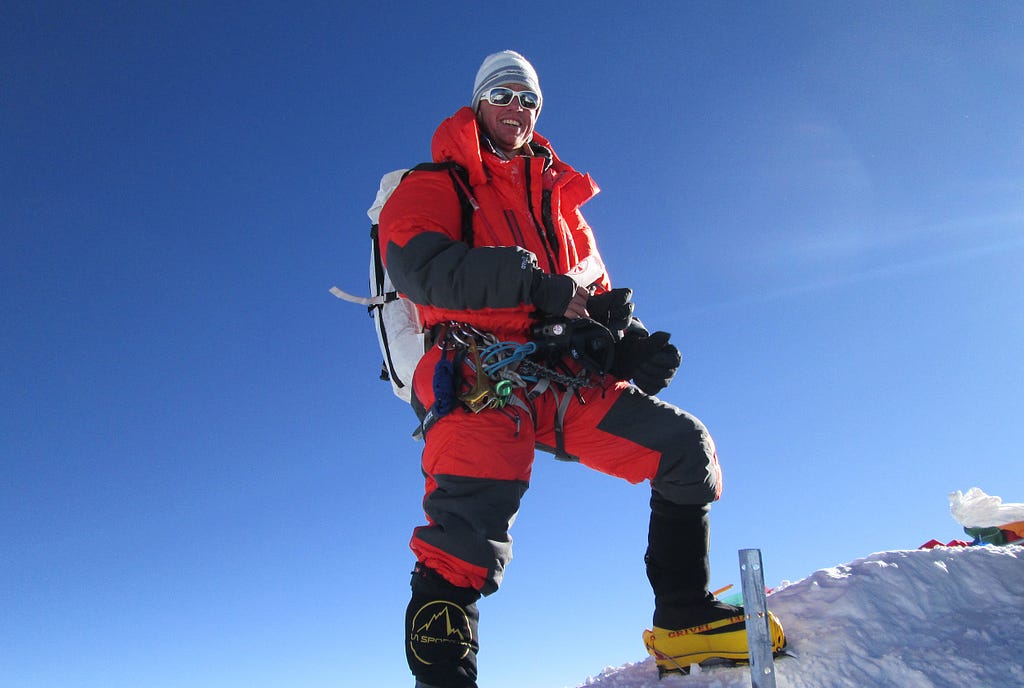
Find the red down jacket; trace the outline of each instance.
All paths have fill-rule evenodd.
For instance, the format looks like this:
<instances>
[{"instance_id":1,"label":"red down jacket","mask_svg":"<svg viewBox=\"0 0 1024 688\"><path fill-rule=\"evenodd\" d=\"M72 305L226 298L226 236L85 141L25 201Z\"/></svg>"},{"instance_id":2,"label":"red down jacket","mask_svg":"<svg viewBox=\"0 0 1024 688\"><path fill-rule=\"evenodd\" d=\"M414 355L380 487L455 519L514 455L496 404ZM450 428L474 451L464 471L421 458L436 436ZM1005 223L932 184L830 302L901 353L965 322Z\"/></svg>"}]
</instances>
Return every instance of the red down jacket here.
<instances>
[{"instance_id":1,"label":"red down jacket","mask_svg":"<svg viewBox=\"0 0 1024 688\"><path fill-rule=\"evenodd\" d=\"M596 280L597 292L611 288L591 230L578 209L600 190L589 175L579 173L555 155L546 139L536 134L532 145L535 155L507 161L481 147L480 133L473 111L466 106L441 123L433 136L432 153L435 162L454 161L468 171L472 195L479 207L473 214L473 246L462 242L462 212L452 179L447 172L419 171L411 173L394 192L380 213L379 230L384 262L397 289L420 307L425 326L452 320L469 323L505 339L526 340L533 320L530 293L535 271L566 274L585 261L602 266Z\"/></svg>"}]
</instances>

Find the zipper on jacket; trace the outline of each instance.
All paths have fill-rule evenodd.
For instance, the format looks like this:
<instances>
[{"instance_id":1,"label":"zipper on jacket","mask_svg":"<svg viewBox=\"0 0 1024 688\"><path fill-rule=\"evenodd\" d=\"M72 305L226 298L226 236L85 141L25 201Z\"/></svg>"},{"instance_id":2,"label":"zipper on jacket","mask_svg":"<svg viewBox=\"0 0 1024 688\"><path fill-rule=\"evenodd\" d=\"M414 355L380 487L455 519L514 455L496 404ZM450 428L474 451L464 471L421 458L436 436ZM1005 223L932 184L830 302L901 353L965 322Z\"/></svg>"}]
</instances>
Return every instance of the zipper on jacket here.
<instances>
[{"instance_id":1,"label":"zipper on jacket","mask_svg":"<svg viewBox=\"0 0 1024 688\"><path fill-rule=\"evenodd\" d=\"M550 243L553 249L557 252L559 247L558 237L554 227L551 202L552 198L552 190L544 190L542 194L541 217Z\"/></svg>"},{"instance_id":2,"label":"zipper on jacket","mask_svg":"<svg viewBox=\"0 0 1024 688\"><path fill-rule=\"evenodd\" d=\"M554 251L557 251L557 238L551 226L550 231L545 233L545 229L537 218L536 210L533 203L532 186L533 182L532 175L532 158L524 158L526 170L526 192L530 214L541 242L545 249L549 265L549 273L558 275L558 267ZM547 215L546 222L550 225L550 193L547 192ZM542 199L542 217L544 203Z\"/></svg>"},{"instance_id":3,"label":"zipper on jacket","mask_svg":"<svg viewBox=\"0 0 1024 688\"><path fill-rule=\"evenodd\" d=\"M512 234L517 245L525 248L526 243L514 211L507 209L504 212L507 226Z\"/></svg>"}]
</instances>

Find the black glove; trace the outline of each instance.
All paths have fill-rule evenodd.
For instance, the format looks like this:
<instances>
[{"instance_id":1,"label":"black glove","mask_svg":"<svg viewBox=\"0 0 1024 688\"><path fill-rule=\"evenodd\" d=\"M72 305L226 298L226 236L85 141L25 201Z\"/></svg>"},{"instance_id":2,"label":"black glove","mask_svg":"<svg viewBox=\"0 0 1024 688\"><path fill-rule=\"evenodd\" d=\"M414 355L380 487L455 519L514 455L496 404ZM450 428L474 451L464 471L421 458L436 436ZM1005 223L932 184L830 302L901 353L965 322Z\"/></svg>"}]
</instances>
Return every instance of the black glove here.
<instances>
[{"instance_id":1,"label":"black glove","mask_svg":"<svg viewBox=\"0 0 1024 688\"><path fill-rule=\"evenodd\" d=\"M633 321L632 315L635 305L631 302L632 290L627 288L619 288L589 297L586 307L592 319L606 326L613 332L619 332L627 329Z\"/></svg>"},{"instance_id":2,"label":"black glove","mask_svg":"<svg viewBox=\"0 0 1024 688\"><path fill-rule=\"evenodd\" d=\"M548 274L538 271L534 275L531 291L531 300L534 306L545 315L558 316L564 315L572 299L576 293L576 283L570 276L557 274Z\"/></svg>"},{"instance_id":3,"label":"black glove","mask_svg":"<svg viewBox=\"0 0 1024 688\"><path fill-rule=\"evenodd\" d=\"M675 346L669 343L670 333L660 331L648 335L636 329L627 332L615 346L615 361L611 371L614 376L625 380L630 379L644 392L650 395L655 394L669 385L681 362L681 354Z\"/></svg>"}]
</instances>

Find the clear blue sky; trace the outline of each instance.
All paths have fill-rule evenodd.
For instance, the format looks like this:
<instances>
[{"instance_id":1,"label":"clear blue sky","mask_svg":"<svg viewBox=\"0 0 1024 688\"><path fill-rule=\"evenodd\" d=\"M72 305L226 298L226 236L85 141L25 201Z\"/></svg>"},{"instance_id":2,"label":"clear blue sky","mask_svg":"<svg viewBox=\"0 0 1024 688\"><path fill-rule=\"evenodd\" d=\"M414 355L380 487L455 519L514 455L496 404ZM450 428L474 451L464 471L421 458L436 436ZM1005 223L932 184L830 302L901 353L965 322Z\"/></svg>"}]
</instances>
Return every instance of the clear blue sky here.
<instances>
[{"instance_id":1,"label":"clear blue sky","mask_svg":"<svg viewBox=\"0 0 1024 688\"><path fill-rule=\"evenodd\" d=\"M546 102L538 127L567 161L593 174L604 191L585 208L616 284L633 288L640 318L673 334L685 363L665 398L699 415L715 434L726 477L724 498L713 510L713 583L738 583L736 549L761 547L770 584L874 552L959 536L945 494L976 485L1011 502L1024 498L1024 6L1014 2L772 3L380 3L98 3L13 2L0 16L0 683L21 688L242 688L410 685L402 648L402 616L408 595L410 528L420 523L421 480L411 414L375 376L379 355L366 313L327 294L332 283L354 292L365 285L367 209L381 173L427 160L433 127L468 99L481 58L504 47L522 51L538 68ZM516 555L500 593L482 602L482 685L488 688L572 686L603 667L641 659L651 600L643 569L648 491L541 456L515 529Z\"/></svg>"}]
</instances>

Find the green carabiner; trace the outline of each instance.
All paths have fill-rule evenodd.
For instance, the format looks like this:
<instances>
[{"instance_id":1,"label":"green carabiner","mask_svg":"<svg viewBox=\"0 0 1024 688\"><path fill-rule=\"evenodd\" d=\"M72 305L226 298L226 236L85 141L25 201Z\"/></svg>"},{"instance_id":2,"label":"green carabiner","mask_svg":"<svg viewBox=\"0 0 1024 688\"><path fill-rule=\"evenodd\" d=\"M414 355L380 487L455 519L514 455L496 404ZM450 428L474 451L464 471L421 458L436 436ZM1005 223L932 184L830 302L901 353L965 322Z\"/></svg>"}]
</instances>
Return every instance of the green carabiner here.
<instances>
[{"instance_id":1,"label":"green carabiner","mask_svg":"<svg viewBox=\"0 0 1024 688\"><path fill-rule=\"evenodd\" d=\"M499 380L494 387L494 393L498 407L503 407L511 396L513 389L512 381L506 380Z\"/></svg>"}]
</instances>

